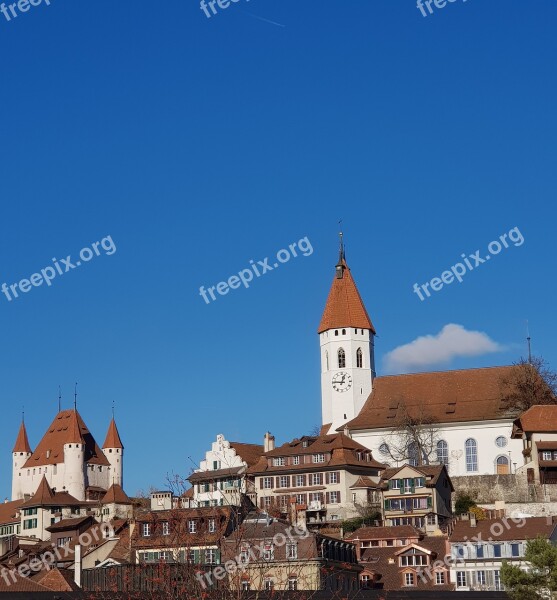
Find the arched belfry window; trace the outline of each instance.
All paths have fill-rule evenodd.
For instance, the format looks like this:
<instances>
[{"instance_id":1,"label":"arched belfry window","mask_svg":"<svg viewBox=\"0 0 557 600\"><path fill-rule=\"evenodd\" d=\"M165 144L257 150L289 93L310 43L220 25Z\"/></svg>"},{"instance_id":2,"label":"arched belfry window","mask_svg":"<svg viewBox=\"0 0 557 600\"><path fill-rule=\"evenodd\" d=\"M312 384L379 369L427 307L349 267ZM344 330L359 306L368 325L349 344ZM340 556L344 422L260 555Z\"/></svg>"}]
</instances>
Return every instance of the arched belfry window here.
<instances>
[{"instance_id":1,"label":"arched belfry window","mask_svg":"<svg viewBox=\"0 0 557 600\"><path fill-rule=\"evenodd\" d=\"M346 366L346 357L345 352L343 348L338 349L338 367L341 368L345 368Z\"/></svg>"},{"instance_id":2,"label":"arched belfry window","mask_svg":"<svg viewBox=\"0 0 557 600\"><path fill-rule=\"evenodd\" d=\"M363 368L363 354L361 348L358 348L357 351L356 356L356 360L357 368Z\"/></svg>"}]
</instances>

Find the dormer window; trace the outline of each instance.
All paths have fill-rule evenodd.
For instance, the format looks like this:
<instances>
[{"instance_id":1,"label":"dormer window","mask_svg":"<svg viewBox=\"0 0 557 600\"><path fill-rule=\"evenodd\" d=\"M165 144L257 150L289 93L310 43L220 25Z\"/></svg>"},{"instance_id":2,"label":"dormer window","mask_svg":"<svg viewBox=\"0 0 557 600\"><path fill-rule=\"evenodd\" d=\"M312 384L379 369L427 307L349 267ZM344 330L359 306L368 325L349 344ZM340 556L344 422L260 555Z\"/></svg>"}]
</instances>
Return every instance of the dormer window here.
<instances>
[{"instance_id":1,"label":"dormer window","mask_svg":"<svg viewBox=\"0 0 557 600\"><path fill-rule=\"evenodd\" d=\"M273 461L273 466L285 466L285 459L284 457L280 457L278 458L274 458Z\"/></svg>"}]
</instances>

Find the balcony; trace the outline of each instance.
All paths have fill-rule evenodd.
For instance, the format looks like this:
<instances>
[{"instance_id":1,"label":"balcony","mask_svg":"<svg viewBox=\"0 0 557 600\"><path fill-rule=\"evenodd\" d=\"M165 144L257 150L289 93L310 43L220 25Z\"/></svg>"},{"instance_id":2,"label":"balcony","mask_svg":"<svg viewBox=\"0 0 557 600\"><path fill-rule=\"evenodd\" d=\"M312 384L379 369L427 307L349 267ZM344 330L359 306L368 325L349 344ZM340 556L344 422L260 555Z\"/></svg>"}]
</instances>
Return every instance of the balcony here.
<instances>
[{"instance_id":1,"label":"balcony","mask_svg":"<svg viewBox=\"0 0 557 600\"><path fill-rule=\"evenodd\" d=\"M310 501L308 505L307 511L310 512L316 512L320 511L325 510L325 507L321 501Z\"/></svg>"}]
</instances>

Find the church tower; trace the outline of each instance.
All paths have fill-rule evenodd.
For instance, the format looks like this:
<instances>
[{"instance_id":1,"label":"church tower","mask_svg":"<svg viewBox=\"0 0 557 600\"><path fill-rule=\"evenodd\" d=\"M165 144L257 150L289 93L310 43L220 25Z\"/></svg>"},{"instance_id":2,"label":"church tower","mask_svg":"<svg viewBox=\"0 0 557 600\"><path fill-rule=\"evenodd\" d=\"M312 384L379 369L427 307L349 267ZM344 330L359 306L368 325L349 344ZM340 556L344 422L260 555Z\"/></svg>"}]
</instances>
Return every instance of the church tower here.
<instances>
[{"instance_id":1,"label":"church tower","mask_svg":"<svg viewBox=\"0 0 557 600\"><path fill-rule=\"evenodd\" d=\"M335 275L318 330L320 340L321 358L322 412L322 424L331 424L329 431L332 432L358 415L372 390L373 379L375 375L374 352L374 337L376 332L359 293L345 259L344 247L341 232L339 259L335 269Z\"/></svg>"}]
</instances>

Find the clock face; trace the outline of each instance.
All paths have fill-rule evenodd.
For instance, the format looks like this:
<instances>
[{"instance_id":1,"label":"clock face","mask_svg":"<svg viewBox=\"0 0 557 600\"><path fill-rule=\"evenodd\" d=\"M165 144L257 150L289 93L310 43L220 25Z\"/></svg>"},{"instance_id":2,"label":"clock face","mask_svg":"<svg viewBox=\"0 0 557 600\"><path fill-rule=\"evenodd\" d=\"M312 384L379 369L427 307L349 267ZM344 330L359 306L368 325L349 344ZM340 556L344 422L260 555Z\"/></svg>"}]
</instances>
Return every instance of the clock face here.
<instances>
[{"instance_id":1,"label":"clock face","mask_svg":"<svg viewBox=\"0 0 557 600\"><path fill-rule=\"evenodd\" d=\"M340 371L333 376L332 381L332 386L335 391L340 392L344 392L350 389L352 385L352 379L350 375L346 372Z\"/></svg>"}]
</instances>

